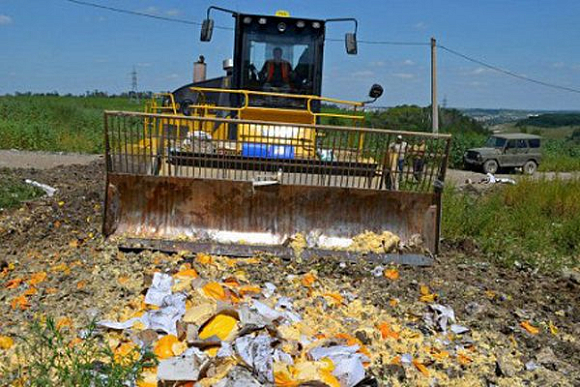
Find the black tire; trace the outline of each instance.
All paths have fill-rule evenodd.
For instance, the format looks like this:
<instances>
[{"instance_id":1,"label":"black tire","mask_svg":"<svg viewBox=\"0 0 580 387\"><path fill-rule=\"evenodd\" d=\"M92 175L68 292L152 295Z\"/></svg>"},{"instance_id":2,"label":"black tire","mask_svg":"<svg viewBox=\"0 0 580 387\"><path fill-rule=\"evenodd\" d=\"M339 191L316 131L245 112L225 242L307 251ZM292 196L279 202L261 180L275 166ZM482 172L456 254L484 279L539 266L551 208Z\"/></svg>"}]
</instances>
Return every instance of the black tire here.
<instances>
[{"instance_id":1,"label":"black tire","mask_svg":"<svg viewBox=\"0 0 580 387\"><path fill-rule=\"evenodd\" d=\"M537 164L536 162L532 160L529 160L524 164L523 169L523 173L527 175L532 175L536 172L537 168Z\"/></svg>"},{"instance_id":2,"label":"black tire","mask_svg":"<svg viewBox=\"0 0 580 387\"><path fill-rule=\"evenodd\" d=\"M496 160L490 159L491 160L486 160L484 164L483 165L483 172L487 174L488 173L495 174L499 170L499 166Z\"/></svg>"}]
</instances>

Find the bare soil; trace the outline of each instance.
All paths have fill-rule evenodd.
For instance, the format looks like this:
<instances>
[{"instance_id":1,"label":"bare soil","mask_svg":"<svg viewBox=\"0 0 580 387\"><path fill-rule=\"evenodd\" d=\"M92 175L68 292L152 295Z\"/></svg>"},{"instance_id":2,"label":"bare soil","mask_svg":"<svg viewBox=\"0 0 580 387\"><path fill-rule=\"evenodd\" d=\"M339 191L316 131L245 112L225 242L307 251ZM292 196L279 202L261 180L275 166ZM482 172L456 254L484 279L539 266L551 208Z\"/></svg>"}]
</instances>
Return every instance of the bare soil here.
<instances>
[{"instance_id":1,"label":"bare soil","mask_svg":"<svg viewBox=\"0 0 580 387\"><path fill-rule=\"evenodd\" d=\"M40 165L55 155L42 155L26 161L35 168L3 170L19 178L29 178L59 189L53 198L44 198L25 204L19 209L0 213L0 264L5 270L0 279L0 335L21 335L32 318L45 314L71 317L79 327L90 318L105 315L113 308L146 290L152 270L175 270L177 263L190 258L186 256L169 258L153 252L122 253L111 243L104 240L100 232L104 186L104 163L81 155L77 160L85 165L71 165L40 169ZM532 371L520 366L515 372L522 377L526 385L557 386L580 386L580 285L577 277L558 273L542 274L530 268L510 269L500 267L483 259L474 245L467 241L459 245L445 246L435 265L427 268L399 267L400 277L397 281L371 275L373 266L363 261L351 265L326 259L298 263L272 258L269 264L259 265L247 273L257 283L272 282L281 287L286 274L299 274L317 270L318 275L351 284L365 301L385 309L390 308L394 316L406 319L417 314L416 307L420 284L426 284L437 294L438 302L452 307L462 324L472 328L497 333L497 348L515 347L522 355L517 359L522 365L532 360L540 369ZM5 289L9 281L20 278L25 280L37 272L47 272L46 280L37 286L39 292L28 297L30 306L13 308L12 302L23 289ZM480 376L481 386L500 385L506 371ZM521 328L522 321L529 321L541 328L539 334L530 334ZM450 178L459 181L474 174L450 170ZM454 378L460 381L464 374L478 371L465 366ZM550 320L559 332L551 334L547 326ZM391 299L398 299L401 307L392 309ZM389 373L390 367L372 371L376 374ZM0 152L0 162L9 162Z\"/></svg>"}]
</instances>

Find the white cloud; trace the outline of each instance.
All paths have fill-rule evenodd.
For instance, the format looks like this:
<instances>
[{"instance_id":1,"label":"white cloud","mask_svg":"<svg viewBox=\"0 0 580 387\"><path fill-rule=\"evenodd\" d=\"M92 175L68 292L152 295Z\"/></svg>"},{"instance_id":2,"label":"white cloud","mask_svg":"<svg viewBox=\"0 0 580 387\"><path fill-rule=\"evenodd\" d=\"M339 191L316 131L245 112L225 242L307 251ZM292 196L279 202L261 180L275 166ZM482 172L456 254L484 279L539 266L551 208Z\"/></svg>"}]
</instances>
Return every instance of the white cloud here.
<instances>
[{"instance_id":1,"label":"white cloud","mask_svg":"<svg viewBox=\"0 0 580 387\"><path fill-rule=\"evenodd\" d=\"M154 6L150 6L140 12L144 13L153 14L157 14L159 10L158 9L158 8Z\"/></svg>"},{"instance_id":2,"label":"white cloud","mask_svg":"<svg viewBox=\"0 0 580 387\"><path fill-rule=\"evenodd\" d=\"M137 66L140 67L151 67L152 65L151 63L147 62L141 62L143 63L138 63Z\"/></svg>"},{"instance_id":3,"label":"white cloud","mask_svg":"<svg viewBox=\"0 0 580 387\"><path fill-rule=\"evenodd\" d=\"M372 67L383 67L387 64L383 61L372 61L368 64Z\"/></svg>"},{"instance_id":4,"label":"white cloud","mask_svg":"<svg viewBox=\"0 0 580 387\"><path fill-rule=\"evenodd\" d=\"M6 15L0 14L0 25L7 25L12 23L12 19L11 17Z\"/></svg>"},{"instance_id":5,"label":"white cloud","mask_svg":"<svg viewBox=\"0 0 580 387\"><path fill-rule=\"evenodd\" d=\"M468 72L467 75L479 75L491 72L492 70L488 68L482 67L478 67Z\"/></svg>"},{"instance_id":6,"label":"white cloud","mask_svg":"<svg viewBox=\"0 0 580 387\"><path fill-rule=\"evenodd\" d=\"M402 62L403 66L404 65L410 66L415 65L415 62L409 59L407 59Z\"/></svg>"},{"instance_id":7,"label":"white cloud","mask_svg":"<svg viewBox=\"0 0 580 387\"><path fill-rule=\"evenodd\" d=\"M178 79L180 77L179 74L175 73L173 73L168 75L167 74L166 79Z\"/></svg>"},{"instance_id":8,"label":"white cloud","mask_svg":"<svg viewBox=\"0 0 580 387\"><path fill-rule=\"evenodd\" d=\"M415 75L410 73L394 73L393 76L402 79L414 79L415 77Z\"/></svg>"},{"instance_id":9,"label":"white cloud","mask_svg":"<svg viewBox=\"0 0 580 387\"><path fill-rule=\"evenodd\" d=\"M178 16L181 12L177 9L170 9L166 11L165 14L169 16Z\"/></svg>"},{"instance_id":10,"label":"white cloud","mask_svg":"<svg viewBox=\"0 0 580 387\"><path fill-rule=\"evenodd\" d=\"M427 28L427 24L425 22L421 21L413 25L413 28L417 30L425 30Z\"/></svg>"},{"instance_id":11,"label":"white cloud","mask_svg":"<svg viewBox=\"0 0 580 387\"><path fill-rule=\"evenodd\" d=\"M353 73L352 72L352 77L359 78L373 77L375 76L375 72L370 70L360 70L362 71L357 71Z\"/></svg>"},{"instance_id":12,"label":"white cloud","mask_svg":"<svg viewBox=\"0 0 580 387\"><path fill-rule=\"evenodd\" d=\"M580 70L580 64L569 64L562 62L553 62L551 66L552 68L560 70L564 70L563 69L576 71Z\"/></svg>"}]
</instances>

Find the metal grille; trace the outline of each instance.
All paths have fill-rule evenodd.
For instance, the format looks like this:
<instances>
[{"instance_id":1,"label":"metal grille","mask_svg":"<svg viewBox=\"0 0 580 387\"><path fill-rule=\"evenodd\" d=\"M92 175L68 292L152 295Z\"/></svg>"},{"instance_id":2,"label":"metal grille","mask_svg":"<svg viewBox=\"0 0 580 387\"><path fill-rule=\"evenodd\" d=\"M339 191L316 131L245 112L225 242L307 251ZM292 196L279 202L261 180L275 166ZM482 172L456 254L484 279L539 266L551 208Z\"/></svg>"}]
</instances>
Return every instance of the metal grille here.
<instances>
[{"instance_id":1,"label":"metal grille","mask_svg":"<svg viewBox=\"0 0 580 387\"><path fill-rule=\"evenodd\" d=\"M451 139L449 135L444 135L376 129L295 124L282 124L266 122L122 112L105 112L105 135L108 173L244 181L251 181L256 185L281 184L421 192L432 192L437 181L444 180Z\"/></svg>"}]
</instances>

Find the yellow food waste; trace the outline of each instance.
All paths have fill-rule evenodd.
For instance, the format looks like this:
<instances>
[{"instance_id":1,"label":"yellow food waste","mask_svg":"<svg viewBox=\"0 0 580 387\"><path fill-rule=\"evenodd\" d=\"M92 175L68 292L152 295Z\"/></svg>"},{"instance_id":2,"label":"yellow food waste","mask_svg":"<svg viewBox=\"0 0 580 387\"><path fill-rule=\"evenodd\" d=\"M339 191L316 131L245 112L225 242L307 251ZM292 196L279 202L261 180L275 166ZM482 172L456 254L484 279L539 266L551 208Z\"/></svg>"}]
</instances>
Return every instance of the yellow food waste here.
<instances>
[{"instance_id":1,"label":"yellow food waste","mask_svg":"<svg viewBox=\"0 0 580 387\"><path fill-rule=\"evenodd\" d=\"M358 252L385 253L393 251L398 245L400 241L399 237L390 232L386 231L380 234L369 231L367 231L354 237L352 245L347 249L349 250Z\"/></svg>"},{"instance_id":2,"label":"yellow food waste","mask_svg":"<svg viewBox=\"0 0 580 387\"><path fill-rule=\"evenodd\" d=\"M199 338L204 340L212 336L217 336L221 340L226 340L230 335L236 326L238 320L231 316L223 314L219 314L212 318L202 329L199 333Z\"/></svg>"}]
</instances>

